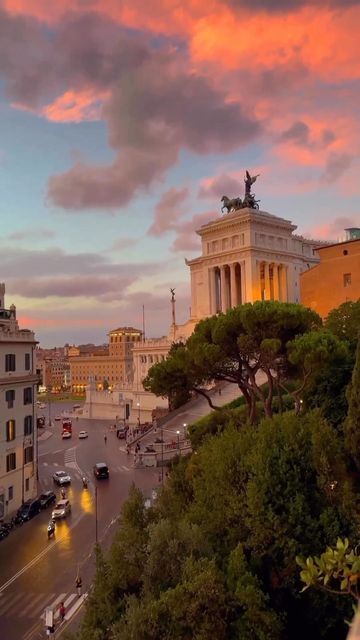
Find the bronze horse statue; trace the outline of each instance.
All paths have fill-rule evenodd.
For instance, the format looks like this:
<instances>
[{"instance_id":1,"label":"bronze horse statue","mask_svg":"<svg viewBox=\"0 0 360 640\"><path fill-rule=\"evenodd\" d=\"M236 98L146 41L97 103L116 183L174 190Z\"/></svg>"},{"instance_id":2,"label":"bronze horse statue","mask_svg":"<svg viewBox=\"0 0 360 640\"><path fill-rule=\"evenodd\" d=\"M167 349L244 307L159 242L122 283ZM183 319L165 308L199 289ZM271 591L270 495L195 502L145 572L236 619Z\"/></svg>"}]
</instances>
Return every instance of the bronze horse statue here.
<instances>
[{"instance_id":1,"label":"bronze horse statue","mask_svg":"<svg viewBox=\"0 0 360 640\"><path fill-rule=\"evenodd\" d=\"M228 213L231 211L235 211L242 208L243 203L240 197L235 198L231 199L230 200L226 195L222 196L221 201L223 204L221 208L222 213L225 208L226 208Z\"/></svg>"}]
</instances>

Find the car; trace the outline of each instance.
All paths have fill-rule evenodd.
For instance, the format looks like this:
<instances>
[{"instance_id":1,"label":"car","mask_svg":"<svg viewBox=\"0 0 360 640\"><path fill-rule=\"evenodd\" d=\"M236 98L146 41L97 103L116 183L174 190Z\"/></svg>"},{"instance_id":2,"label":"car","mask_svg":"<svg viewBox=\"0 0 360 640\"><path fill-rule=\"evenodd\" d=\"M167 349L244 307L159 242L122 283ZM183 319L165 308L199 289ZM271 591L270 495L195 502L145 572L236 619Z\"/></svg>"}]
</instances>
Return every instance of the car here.
<instances>
[{"instance_id":1,"label":"car","mask_svg":"<svg viewBox=\"0 0 360 640\"><path fill-rule=\"evenodd\" d=\"M78 437L80 439L84 439L88 437L88 432L84 430L83 430L79 432Z\"/></svg>"},{"instance_id":2,"label":"car","mask_svg":"<svg viewBox=\"0 0 360 640\"><path fill-rule=\"evenodd\" d=\"M62 518L65 518L71 511L71 505L69 500L67 499L61 499L63 500L59 500L52 512L52 519L54 520Z\"/></svg>"},{"instance_id":3,"label":"car","mask_svg":"<svg viewBox=\"0 0 360 640\"><path fill-rule=\"evenodd\" d=\"M58 470L60 471L56 471L53 475L53 479L56 484L60 486L71 483L71 479L70 475L66 472L62 470Z\"/></svg>"},{"instance_id":4,"label":"car","mask_svg":"<svg viewBox=\"0 0 360 640\"><path fill-rule=\"evenodd\" d=\"M54 419L56 421L61 421L62 419L61 415L56 415Z\"/></svg>"},{"instance_id":5,"label":"car","mask_svg":"<svg viewBox=\"0 0 360 640\"><path fill-rule=\"evenodd\" d=\"M38 499L40 503L41 508L44 509L48 507L50 505L55 503L56 501L56 494L52 491L46 491L40 495Z\"/></svg>"},{"instance_id":6,"label":"car","mask_svg":"<svg viewBox=\"0 0 360 640\"><path fill-rule=\"evenodd\" d=\"M118 427L117 430L116 435L117 433L117 438L121 439L125 439L126 437L127 429L124 427Z\"/></svg>"},{"instance_id":7,"label":"car","mask_svg":"<svg viewBox=\"0 0 360 640\"><path fill-rule=\"evenodd\" d=\"M45 409L46 407L47 406L43 403L39 403L39 409Z\"/></svg>"},{"instance_id":8,"label":"car","mask_svg":"<svg viewBox=\"0 0 360 640\"><path fill-rule=\"evenodd\" d=\"M72 433L71 432L66 430L62 432L62 439L68 439L72 437Z\"/></svg>"},{"instance_id":9,"label":"car","mask_svg":"<svg viewBox=\"0 0 360 640\"><path fill-rule=\"evenodd\" d=\"M30 499L25 502L18 510L15 519L16 522L21 523L29 520L40 512L41 508L40 500L36 499L32 500Z\"/></svg>"},{"instance_id":10,"label":"car","mask_svg":"<svg viewBox=\"0 0 360 640\"><path fill-rule=\"evenodd\" d=\"M97 479L105 479L109 478L109 471L108 467L106 463L96 463L93 468L94 474Z\"/></svg>"}]
</instances>

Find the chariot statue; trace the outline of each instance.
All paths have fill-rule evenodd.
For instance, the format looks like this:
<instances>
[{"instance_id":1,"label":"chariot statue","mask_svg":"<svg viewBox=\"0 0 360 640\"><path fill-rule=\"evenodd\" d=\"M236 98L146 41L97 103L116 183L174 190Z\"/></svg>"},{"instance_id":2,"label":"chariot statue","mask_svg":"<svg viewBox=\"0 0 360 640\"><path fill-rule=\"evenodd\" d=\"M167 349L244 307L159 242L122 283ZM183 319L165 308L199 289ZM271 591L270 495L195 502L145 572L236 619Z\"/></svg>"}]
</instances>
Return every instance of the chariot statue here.
<instances>
[{"instance_id":1,"label":"chariot statue","mask_svg":"<svg viewBox=\"0 0 360 640\"><path fill-rule=\"evenodd\" d=\"M255 195L251 193L251 187L259 176L260 174L253 176L252 177L246 169L246 175L244 179L245 187L245 194L243 199L238 197L231 199L226 196L227 195L222 196L221 201L223 203L221 209L222 213L226 208L228 213L245 208L255 209L259 209L259 202L261 201L255 199Z\"/></svg>"}]
</instances>

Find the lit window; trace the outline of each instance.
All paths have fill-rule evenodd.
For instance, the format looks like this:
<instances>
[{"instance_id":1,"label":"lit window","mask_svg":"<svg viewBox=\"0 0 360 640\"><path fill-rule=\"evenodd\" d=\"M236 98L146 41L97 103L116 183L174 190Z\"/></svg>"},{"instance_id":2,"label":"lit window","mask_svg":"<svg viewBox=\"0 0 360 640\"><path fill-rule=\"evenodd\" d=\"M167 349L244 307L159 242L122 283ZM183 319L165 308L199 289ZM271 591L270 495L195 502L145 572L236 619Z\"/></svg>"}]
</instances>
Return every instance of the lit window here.
<instances>
[{"instance_id":1,"label":"lit window","mask_svg":"<svg viewBox=\"0 0 360 640\"><path fill-rule=\"evenodd\" d=\"M348 287L351 286L351 273L347 273L343 275L343 279L344 287Z\"/></svg>"},{"instance_id":2,"label":"lit window","mask_svg":"<svg viewBox=\"0 0 360 640\"><path fill-rule=\"evenodd\" d=\"M8 442L14 440L16 436L15 433L15 420L8 420L6 423L6 439Z\"/></svg>"}]
</instances>

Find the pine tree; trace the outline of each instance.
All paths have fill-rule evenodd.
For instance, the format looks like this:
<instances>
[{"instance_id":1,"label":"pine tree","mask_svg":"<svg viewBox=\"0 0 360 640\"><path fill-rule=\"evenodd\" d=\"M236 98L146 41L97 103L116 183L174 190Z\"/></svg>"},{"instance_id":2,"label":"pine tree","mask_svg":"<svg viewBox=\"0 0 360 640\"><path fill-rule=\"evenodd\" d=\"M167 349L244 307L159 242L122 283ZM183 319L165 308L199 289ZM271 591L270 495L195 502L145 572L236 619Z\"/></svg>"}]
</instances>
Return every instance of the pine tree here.
<instances>
[{"instance_id":1,"label":"pine tree","mask_svg":"<svg viewBox=\"0 0 360 640\"><path fill-rule=\"evenodd\" d=\"M357 346L355 363L352 375L352 379L347 389L346 396L348 403L348 413L344 424L345 446L347 451L358 469L360 470L360 340L359 338Z\"/></svg>"}]
</instances>

